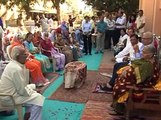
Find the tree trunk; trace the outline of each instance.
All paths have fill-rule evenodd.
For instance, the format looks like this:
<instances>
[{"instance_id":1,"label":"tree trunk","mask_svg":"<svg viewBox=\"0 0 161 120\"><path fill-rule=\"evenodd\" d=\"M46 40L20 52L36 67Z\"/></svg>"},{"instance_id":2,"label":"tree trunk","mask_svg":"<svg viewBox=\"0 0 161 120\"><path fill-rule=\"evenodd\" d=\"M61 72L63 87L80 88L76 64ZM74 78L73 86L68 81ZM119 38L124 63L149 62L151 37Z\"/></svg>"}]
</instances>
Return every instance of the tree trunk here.
<instances>
[{"instance_id":1,"label":"tree trunk","mask_svg":"<svg viewBox=\"0 0 161 120\"><path fill-rule=\"evenodd\" d=\"M60 6L58 6L60 5L56 6L57 14L58 22L61 20L60 15Z\"/></svg>"}]
</instances>

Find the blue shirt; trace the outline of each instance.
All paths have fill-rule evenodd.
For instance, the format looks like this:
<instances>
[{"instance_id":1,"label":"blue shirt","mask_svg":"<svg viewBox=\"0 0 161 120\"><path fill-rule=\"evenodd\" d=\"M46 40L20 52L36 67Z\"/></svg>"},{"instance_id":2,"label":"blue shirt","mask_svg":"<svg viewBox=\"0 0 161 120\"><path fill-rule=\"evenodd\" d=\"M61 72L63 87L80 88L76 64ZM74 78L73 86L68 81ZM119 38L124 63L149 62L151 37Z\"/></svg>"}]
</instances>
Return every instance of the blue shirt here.
<instances>
[{"instance_id":1,"label":"blue shirt","mask_svg":"<svg viewBox=\"0 0 161 120\"><path fill-rule=\"evenodd\" d=\"M103 21L99 21L97 24L97 32L101 33L105 33L105 32L107 28L107 23Z\"/></svg>"},{"instance_id":2,"label":"blue shirt","mask_svg":"<svg viewBox=\"0 0 161 120\"><path fill-rule=\"evenodd\" d=\"M91 22L83 22L82 25L82 29L83 33L87 32L91 32L92 28L92 26Z\"/></svg>"}]
</instances>

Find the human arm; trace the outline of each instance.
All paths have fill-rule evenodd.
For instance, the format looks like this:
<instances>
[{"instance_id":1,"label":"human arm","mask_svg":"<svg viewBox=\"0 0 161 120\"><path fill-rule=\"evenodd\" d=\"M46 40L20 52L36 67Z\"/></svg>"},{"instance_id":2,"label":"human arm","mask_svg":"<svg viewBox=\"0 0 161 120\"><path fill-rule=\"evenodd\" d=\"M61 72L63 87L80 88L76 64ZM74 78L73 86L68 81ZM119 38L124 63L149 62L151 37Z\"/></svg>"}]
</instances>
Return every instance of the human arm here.
<instances>
[{"instance_id":1,"label":"human arm","mask_svg":"<svg viewBox=\"0 0 161 120\"><path fill-rule=\"evenodd\" d=\"M13 73L14 79L13 77L13 82L17 93L21 96L30 96L31 94L31 92L29 93L30 92L26 90L28 89L24 88L29 84L24 83L26 82L26 78L25 78L19 68L18 70L16 69ZM31 91L33 92L34 91L30 90Z\"/></svg>"},{"instance_id":2,"label":"human arm","mask_svg":"<svg viewBox=\"0 0 161 120\"><path fill-rule=\"evenodd\" d=\"M124 17L120 17L122 18L118 18L116 21L115 25L117 26L121 26L126 25L126 18Z\"/></svg>"},{"instance_id":3,"label":"human arm","mask_svg":"<svg viewBox=\"0 0 161 120\"><path fill-rule=\"evenodd\" d=\"M129 52L130 47L132 47L131 44L128 46L127 46L120 52L115 56L116 60L118 58L121 58L127 55Z\"/></svg>"},{"instance_id":4,"label":"human arm","mask_svg":"<svg viewBox=\"0 0 161 120\"><path fill-rule=\"evenodd\" d=\"M142 23L137 29L137 30L142 29L145 25L145 23Z\"/></svg>"}]
</instances>

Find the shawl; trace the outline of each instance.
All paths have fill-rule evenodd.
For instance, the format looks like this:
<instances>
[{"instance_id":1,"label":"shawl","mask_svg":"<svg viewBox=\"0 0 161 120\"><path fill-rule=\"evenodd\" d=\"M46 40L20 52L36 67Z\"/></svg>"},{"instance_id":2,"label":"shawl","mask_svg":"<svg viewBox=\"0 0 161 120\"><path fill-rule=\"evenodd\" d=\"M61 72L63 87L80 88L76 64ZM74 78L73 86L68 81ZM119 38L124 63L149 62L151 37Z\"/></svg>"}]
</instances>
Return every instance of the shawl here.
<instances>
[{"instance_id":1,"label":"shawl","mask_svg":"<svg viewBox=\"0 0 161 120\"><path fill-rule=\"evenodd\" d=\"M136 82L137 84L141 83L150 78L153 76L153 66L150 61L144 60L145 59L141 59L137 60L131 61L131 64L134 69L136 77Z\"/></svg>"}]
</instances>

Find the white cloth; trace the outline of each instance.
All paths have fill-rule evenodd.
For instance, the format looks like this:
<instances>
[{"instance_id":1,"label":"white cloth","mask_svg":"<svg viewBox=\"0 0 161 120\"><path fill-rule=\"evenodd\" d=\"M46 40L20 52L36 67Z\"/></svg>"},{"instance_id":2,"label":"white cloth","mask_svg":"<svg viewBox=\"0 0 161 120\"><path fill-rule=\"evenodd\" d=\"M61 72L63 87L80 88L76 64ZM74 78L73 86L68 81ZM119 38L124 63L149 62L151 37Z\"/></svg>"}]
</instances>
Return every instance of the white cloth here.
<instances>
[{"instance_id":1,"label":"white cloth","mask_svg":"<svg viewBox=\"0 0 161 120\"><path fill-rule=\"evenodd\" d=\"M44 100L45 98L40 94L33 90L32 85L29 85L29 70L23 65L17 62L12 60L6 67L3 73L2 74L0 82L0 93L8 94L12 94L15 100L16 104L31 104L41 106L43 106ZM7 97L0 97L0 98L6 105L11 104L11 102L9 98ZM25 89L27 87L33 92L30 92Z\"/></svg>"},{"instance_id":2,"label":"white cloth","mask_svg":"<svg viewBox=\"0 0 161 120\"><path fill-rule=\"evenodd\" d=\"M132 60L136 59L135 52L131 43L127 46L120 52L115 56L116 62L123 62L123 58L128 54L129 54L129 58ZM143 45L142 43L138 42L138 46L140 51L142 51Z\"/></svg>"},{"instance_id":3,"label":"white cloth","mask_svg":"<svg viewBox=\"0 0 161 120\"><path fill-rule=\"evenodd\" d=\"M54 27L54 22L52 18L51 17L48 21L49 26L52 30Z\"/></svg>"},{"instance_id":4,"label":"white cloth","mask_svg":"<svg viewBox=\"0 0 161 120\"><path fill-rule=\"evenodd\" d=\"M117 26L115 27L119 29L127 27L126 26L126 17L122 16L120 18L119 16L116 20L116 24L117 24L117 23L122 25L120 26L115 25Z\"/></svg>"},{"instance_id":5,"label":"white cloth","mask_svg":"<svg viewBox=\"0 0 161 120\"><path fill-rule=\"evenodd\" d=\"M114 30L115 28L115 20L113 20L107 19L108 22L106 22L107 24L107 29L110 30Z\"/></svg>"},{"instance_id":6,"label":"white cloth","mask_svg":"<svg viewBox=\"0 0 161 120\"><path fill-rule=\"evenodd\" d=\"M136 23L136 27L139 28L141 25L142 24L146 23L145 22L145 16L138 16L135 22ZM139 30L139 34L141 35L144 31L144 27L140 29Z\"/></svg>"},{"instance_id":7,"label":"white cloth","mask_svg":"<svg viewBox=\"0 0 161 120\"><path fill-rule=\"evenodd\" d=\"M129 37L126 33L124 36L120 36L118 44L122 45L123 44L124 46L124 42L126 39L126 43L129 43L128 39L129 41L128 37Z\"/></svg>"}]
</instances>

